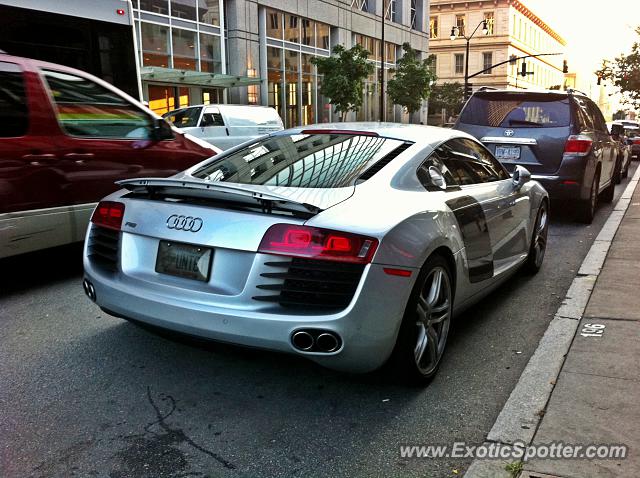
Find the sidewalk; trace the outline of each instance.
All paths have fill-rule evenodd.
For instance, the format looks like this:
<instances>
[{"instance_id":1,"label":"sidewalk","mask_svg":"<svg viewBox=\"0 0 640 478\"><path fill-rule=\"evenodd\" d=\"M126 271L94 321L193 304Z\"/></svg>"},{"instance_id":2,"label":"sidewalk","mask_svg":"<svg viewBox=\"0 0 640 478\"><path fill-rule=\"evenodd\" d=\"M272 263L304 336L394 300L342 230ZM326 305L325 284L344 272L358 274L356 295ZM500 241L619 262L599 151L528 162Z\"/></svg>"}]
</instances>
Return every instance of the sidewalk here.
<instances>
[{"instance_id":1,"label":"sidewalk","mask_svg":"<svg viewBox=\"0 0 640 478\"><path fill-rule=\"evenodd\" d=\"M550 459L534 458L523 462L520 475L506 472L505 465L513 464L514 460L475 460L466 474L465 478L493 478L517 476L524 478L547 478L640 477L640 188L636 188L640 174L638 170L592 247L569 291L563 305L558 311L487 438L487 444L495 443L515 449L514 444L536 445L556 443L576 445L625 445L629 448L625 459Z\"/></svg>"},{"instance_id":2,"label":"sidewalk","mask_svg":"<svg viewBox=\"0 0 640 478\"><path fill-rule=\"evenodd\" d=\"M543 472L552 476L584 478L591 477L640 477L640 187L635 192L613 241L558 378L545 413L534 437L533 445L560 441L575 444L626 444L629 448L627 459L599 460L549 460L535 459L525 464L523 476L533 478ZM594 329L593 324L604 325Z\"/></svg>"}]
</instances>

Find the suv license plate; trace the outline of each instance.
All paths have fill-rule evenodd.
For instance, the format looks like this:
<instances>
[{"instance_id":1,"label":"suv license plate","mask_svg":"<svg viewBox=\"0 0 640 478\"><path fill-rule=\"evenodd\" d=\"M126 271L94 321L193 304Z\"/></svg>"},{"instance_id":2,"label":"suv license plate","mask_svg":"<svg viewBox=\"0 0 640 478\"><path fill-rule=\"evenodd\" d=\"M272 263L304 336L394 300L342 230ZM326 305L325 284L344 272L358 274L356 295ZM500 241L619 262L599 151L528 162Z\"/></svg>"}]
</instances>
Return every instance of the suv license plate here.
<instances>
[{"instance_id":1,"label":"suv license plate","mask_svg":"<svg viewBox=\"0 0 640 478\"><path fill-rule=\"evenodd\" d=\"M155 271L161 273L191 279L208 282L211 267L212 249L204 247L187 244L168 241L160 241L158 249Z\"/></svg>"},{"instance_id":2,"label":"suv license plate","mask_svg":"<svg viewBox=\"0 0 640 478\"><path fill-rule=\"evenodd\" d=\"M519 146L515 147L500 146L496 146L495 151L495 155L496 159L509 160L514 160L520 158L521 149Z\"/></svg>"}]
</instances>

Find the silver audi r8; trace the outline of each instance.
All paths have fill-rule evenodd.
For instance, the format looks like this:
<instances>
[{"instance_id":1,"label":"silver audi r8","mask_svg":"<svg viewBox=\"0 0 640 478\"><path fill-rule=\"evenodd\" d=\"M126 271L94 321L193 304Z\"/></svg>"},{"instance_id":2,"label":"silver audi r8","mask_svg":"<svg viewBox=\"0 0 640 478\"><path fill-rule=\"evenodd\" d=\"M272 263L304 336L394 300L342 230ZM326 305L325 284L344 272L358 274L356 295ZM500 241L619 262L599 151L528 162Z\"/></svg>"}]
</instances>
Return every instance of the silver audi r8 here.
<instances>
[{"instance_id":1,"label":"silver audi r8","mask_svg":"<svg viewBox=\"0 0 640 478\"><path fill-rule=\"evenodd\" d=\"M340 123L280 131L229 150L169 179L146 178L121 181L122 189L99 203L92 217L84 252L84 290L108 314L174 331L231 343L298 354L331 368L364 373L388 364L410 379L427 382L435 374L443 354L452 317L488 293L522 267L533 273L541 267L547 242L548 193L520 166L512 177L481 143L461 131L424 126L375 123Z\"/></svg>"}]
</instances>

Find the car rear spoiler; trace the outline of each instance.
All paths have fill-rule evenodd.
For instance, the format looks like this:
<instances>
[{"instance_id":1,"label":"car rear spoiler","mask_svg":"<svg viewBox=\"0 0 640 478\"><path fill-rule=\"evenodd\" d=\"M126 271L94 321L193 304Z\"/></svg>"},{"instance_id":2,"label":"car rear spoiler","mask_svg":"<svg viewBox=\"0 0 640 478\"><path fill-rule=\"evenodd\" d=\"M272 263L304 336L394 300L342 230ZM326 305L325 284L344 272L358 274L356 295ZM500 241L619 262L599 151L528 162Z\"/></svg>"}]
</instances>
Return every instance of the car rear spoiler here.
<instances>
[{"instance_id":1,"label":"car rear spoiler","mask_svg":"<svg viewBox=\"0 0 640 478\"><path fill-rule=\"evenodd\" d=\"M117 181L116 184L134 193L145 193L152 197L156 195L178 197L191 197L224 201L239 202L254 205L259 205L264 211L271 213L275 209L314 215L323 210L311 204L296 201L284 196L269 192L265 192L218 182L209 182L194 180L163 178L137 178Z\"/></svg>"}]
</instances>

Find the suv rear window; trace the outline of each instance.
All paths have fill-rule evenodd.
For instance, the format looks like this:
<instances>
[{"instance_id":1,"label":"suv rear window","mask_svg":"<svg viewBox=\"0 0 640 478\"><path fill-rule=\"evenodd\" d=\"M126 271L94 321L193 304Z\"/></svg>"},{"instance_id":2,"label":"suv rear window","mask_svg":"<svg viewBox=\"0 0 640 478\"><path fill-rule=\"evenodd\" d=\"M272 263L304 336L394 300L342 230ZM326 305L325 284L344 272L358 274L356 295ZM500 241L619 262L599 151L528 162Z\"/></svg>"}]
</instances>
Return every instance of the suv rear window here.
<instances>
[{"instance_id":1,"label":"suv rear window","mask_svg":"<svg viewBox=\"0 0 640 478\"><path fill-rule=\"evenodd\" d=\"M321 133L323 134L306 134L280 135L261 139L237 151L213 160L195 172L192 176L209 181L218 181L247 184L308 188L337 188L355 185L360 175L371 166L385 157L389 158L400 146L406 146L405 141L365 135Z\"/></svg>"},{"instance_id":2,"label":"suv rear window","mask_svg":"<svg viewBox=\"0 0 640 478\"><path fill-rule=\"evenodd\" d=\"M494 127L515 128L523 128L540 127L544 128L565 127L570 125L570 113L569 100L567 96L543 94L504 93L473 95L463 110L460 119L460 123Z\"/></svg>"}]
</instances>

